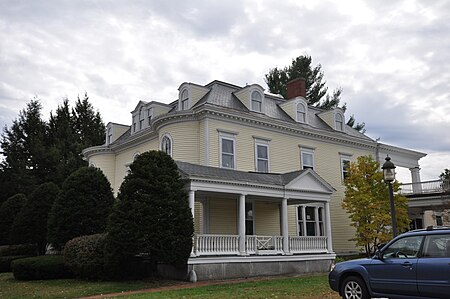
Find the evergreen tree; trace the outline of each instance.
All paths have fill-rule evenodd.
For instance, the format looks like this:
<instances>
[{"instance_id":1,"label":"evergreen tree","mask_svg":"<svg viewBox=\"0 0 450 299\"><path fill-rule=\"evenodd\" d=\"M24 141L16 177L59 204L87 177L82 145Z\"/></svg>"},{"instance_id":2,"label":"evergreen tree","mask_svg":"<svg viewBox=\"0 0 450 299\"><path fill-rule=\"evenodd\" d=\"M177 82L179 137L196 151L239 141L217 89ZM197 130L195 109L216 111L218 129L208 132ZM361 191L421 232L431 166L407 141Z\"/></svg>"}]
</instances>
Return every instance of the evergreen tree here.
<instances>
[{"instance_id":1,"label":"evergreen tree","mask_svg":"<svg viewBox=\"0 0 450 299\"><path fill-rule=\"evenodd\" d=\"M60 193L53 205L49 215L48 226L48 241L57 247L61 247L69 240L75 237L105 232L107 219L111 211L114 200L110 184L101 170L93 167L82 167L70 175L64 182Z\"/></svg>"},{"instance_id":2,"label":"evergreen tree","mask_svg":"<svg viewBox=\"0 0 450 299\"><path fill-rule=\"evenodd\" d=\"M287 98L287 83L292 80L298 78L305 78L306 88L306 97L310 105L318 107L327 110L335 108L339 106L341 100L342 88L335 89L332 94L328 94L328 88L324 79L324 74L320 64L314 67L312 65L312 57L307 55L305 56L300 56L292 60L291 65L282 69L276 68L270 69L268 74L265 75L265 80L271 93L279 94L286 98ZM365 123L357 123L355 126L355 120L353 115L346 124L359 131L364 131ZM345 111L347 106L344 104L341 108Z\"/></svg>"},{"instance_id":3,"label":"evergreen tree","mask_svg":"<svg viewBox=\"0 0 450 299\"><path fill-rule=\"evenodd\" d=\"M367 255L370 256L379 245L390 240L392 236L389 195L387 186L383 179L383 174L380 170L380 165L369 156L361 156L354 162L350 163L348 176L345 180L345 197L343 201L342 206L349 214L351 221L351 225L356 228L356 236L351 240L356 241L356 245L363 246ZM394 199L396 215L396 223L399 231L404 231L408 229L410 220L407 214L407 199L396 192ZM399 184L396 180L393 184L394 193L399 190Z\"/></svg>"},{"instance_id":4,"label":"evergreen tree","mask_svg":"<svg viewBox=\"0 0 450 299\"><path fill-rule=\"evenodd\" d=\"M73 120L75 132L79 149L79 153L81 156L81 150L88 147L103 144L105 141L105 127L100 116L99 112L94 112L93 107L89 101L90 100L86 92L83 99L78 98L76 102L75 107L72 112L73 116Z\"/></svg>"},{"instance_id":5,"label":"evergreen tree","mask_svg":"<svg viewBox=\"0 0 450 299\"><path fill-rule=\"evenodd\" d=\"M37 244L39 256L45 254L45 252L47 241L47 222L49 213L53 203L59 192L59 188L53 183L44 183L36 188L31 194L25 204L15 218L10 234L10 240L16 244Z\"/></svg>"},{"instance_id":6,"label":"evergreen tree","mask_svg":"<svg viewBox=\"0 0 450 299\"><path fill-rule=\"evenodd\" d=\"M74 126L74 119L70 111L68 99L65 99L55 112L55 114L51 113L48 126L51 148L54 154L52 156L56 158L54 162L55 168L52 181L61 186L64 180L73 172L82 166L87 166L86 162L82 160L79 150L80 147L77 141Z\"/></svg>"},{"instance_id":7,"label":"evergreen tree","mask_svg":"<svg viewBox=\"0 0 450 299\"><path fill-rule=\"evenodd\" d=\"M1 165L2 169L7 176L6 183L10 192L14 194L22 192L29 195L35 186L46 181L52 172L51 155L47 145L47 126L41 117L41 113L42 107L38 99L33 99L28 103L27 108L21 111L18 119L14 120L10 129L5 127L2 136L1 147L5 158Z\"/></svg>"},{"instance_id":8,"label":"evergreen tree","mask_svg":"<svg viewBox=\"0 0 450 299\"><path fill-rule=\"evenodd\" d=\"M4 245L12 243L9 237L14 220L24 205L27 199L24 194L16 194L6 200L0 207L0 245Z\"/></svg>"},{"instance_id":9,"label":"evergreen tree","mask_svg":"<svg viewBox=\"0 0 450 299\"><path fill-rule=\"evenodd\" d=\"M194 233L191 211L188 204L188 197L184 186L185 182L181 179L177 166L170 156L160 151L151 151L141 154L130 166L130 171L121 185L118 200L111 215L108 225L107 249L108 263L114 269L120 269L122 275L130 260L139 253L146 253L155 261L175 265L182 265L186 263L191 251L193 231Z\"/></svg>"}]
</instances>

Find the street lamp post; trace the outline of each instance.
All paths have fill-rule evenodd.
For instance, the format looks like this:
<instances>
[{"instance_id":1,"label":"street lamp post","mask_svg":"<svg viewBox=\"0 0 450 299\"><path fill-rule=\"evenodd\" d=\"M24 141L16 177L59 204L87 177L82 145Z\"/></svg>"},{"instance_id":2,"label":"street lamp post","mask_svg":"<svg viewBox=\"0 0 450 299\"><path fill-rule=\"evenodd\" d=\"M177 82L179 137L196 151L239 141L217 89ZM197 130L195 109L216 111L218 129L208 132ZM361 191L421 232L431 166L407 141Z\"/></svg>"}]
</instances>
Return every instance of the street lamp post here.
<instances>
[{"instance_id":1,"label":"street lamp post","mask_svg":"<svg viewBox=\"0 0 450 299\"><path fill-rule=\"evenodd\" d=\"M388 184L390 200L391 221L392 223L393 237L396 237L397 233L396 220L395 210L394 199L393 188L392 183L395 179L395 170L396 166L390 160L392 159L388 156L384 159L387 161L383 164L382 169L383 169L384 181Z\"/></svg>"}]
</instances>

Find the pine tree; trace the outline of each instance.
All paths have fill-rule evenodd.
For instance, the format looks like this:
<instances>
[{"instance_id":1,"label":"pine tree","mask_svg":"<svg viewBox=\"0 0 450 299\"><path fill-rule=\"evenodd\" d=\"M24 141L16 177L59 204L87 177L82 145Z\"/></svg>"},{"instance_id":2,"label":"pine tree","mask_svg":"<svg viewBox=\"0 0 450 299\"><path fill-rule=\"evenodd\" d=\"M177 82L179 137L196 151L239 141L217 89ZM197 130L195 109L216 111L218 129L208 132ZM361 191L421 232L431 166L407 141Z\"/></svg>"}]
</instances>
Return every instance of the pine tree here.
<instances>
[{"instance_id":1,"label":"pine tree","mask_svg":"<svg viewBox=\"0 0 450 299\"><path fill-rule=\"evenodd\" d=\"M306 97L310 105L318 107L327 110L339 107L341 99L342 88L339 88L333 91L331 95L328 92L328 88L324 79L324 74L322 70L322 66L319 64L314 67L312 65L312 60L311 56L304 55L306 56L300 56L292 60L291 65L280 69L276 67L269 70L269 73L265 75L265 80L271 93L279 94L286 98L287 98L287 83L292 80L298 78L305 78L306 88ZM365 132L364 128L365 124L363 123L357 123L355 126L355 120L353 115L346 124L357 130ZM344 104L341 108L345 111L347 106Z\"/></svg>"}]
</instances>

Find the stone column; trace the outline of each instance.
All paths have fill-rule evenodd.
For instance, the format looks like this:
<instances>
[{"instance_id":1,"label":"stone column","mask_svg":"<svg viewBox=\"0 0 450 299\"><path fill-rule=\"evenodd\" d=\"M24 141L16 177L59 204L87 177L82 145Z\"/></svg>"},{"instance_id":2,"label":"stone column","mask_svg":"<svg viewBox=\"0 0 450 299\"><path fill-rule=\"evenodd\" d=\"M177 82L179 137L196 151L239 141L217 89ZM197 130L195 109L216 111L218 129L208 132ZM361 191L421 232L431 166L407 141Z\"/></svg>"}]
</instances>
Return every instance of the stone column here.
<instances>
[{"instance_id":1,"label":"stone column","mask_svg":"<svg viewBox=\"0 0 450 299\"><path fill-rule=\"evenodd\" d=\"M288 211L287 198L283 198L281 204L281 232L283 239L283 248L284 254L289 255L290 253L289 243L288 228Z\"/></svg>"},{"instance_id":2,"label":"stone column","mask_svg":"<svg viewBox=\"0 0 450 299\"><path fill-rule=\"evenodd\" d=\"M327 202L325 204L325 220L324 218L325 224L325 230L327 238L327 249L329 253L332 253L333 252L332 245L332 240L331 223L330 204L331 203Z\"/></svg>"},{"instance_id":3,"label":"stone column","mask_svg":"<svg viewBox=\"0 0 450 299\"><path fill-rule=\"evenodd\" d=\"M245 217L245 194L240 194L238 204L238 224L239 244L239 251L241 255L245 255L246 253L245 242L246 244L246 238Z\"/></svg>"}]
</instances>

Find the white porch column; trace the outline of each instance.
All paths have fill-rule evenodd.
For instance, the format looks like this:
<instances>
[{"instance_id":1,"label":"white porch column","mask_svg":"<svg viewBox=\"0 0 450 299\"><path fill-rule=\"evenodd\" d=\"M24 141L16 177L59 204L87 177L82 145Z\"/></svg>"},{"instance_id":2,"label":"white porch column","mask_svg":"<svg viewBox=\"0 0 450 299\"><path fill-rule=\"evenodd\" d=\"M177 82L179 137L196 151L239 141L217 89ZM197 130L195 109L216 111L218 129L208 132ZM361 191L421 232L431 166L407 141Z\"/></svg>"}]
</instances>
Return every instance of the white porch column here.
<instances>
[{"instance_id":1,"label":"white porch column","mask_svg":"<svg viewBox=\"0 0 450 299\"><path fill-rule=\"evenodd\" d=\"M189 196L189 206L191 210L192 216L193 221L194 221L195 211L194 212L195 206L195 191L193 190L189 190L188 194ZM197 256L196 255L196 251L195 253L196 247L196 238L195 233L193 239L193 244L190 256L193 257Z\"/></svg>"},{"instance_id":2,"label":"white porch column","mask_svg":"<svg viewBox=\"0 0 450 299\"><path fill-rule=\"evenodd\" d=\"M330 204L331 203L327 202L325 204L325 225L327 240L327 249L329 253L333 252L332 245L332 241L331 222L330 208Z\"/></svg>"},{"instance_id":3,"label":"white porch column","mask_svg":"<svg viewBox=\"0 0 450 299\"><path fill-rule=\"evenodd\" d=\"M245 194L240 194L239 198L238 207L238 224L239 244L239 251L241 255L245 255L246 253L245 243L246 241L245 217Z\"/></svg>"},{"instance_id":4,"label":"white porch column","mask_svg":"<svg viewBox=\"0 0 450 299\"><path fill-rule=\"evenodd\" d=\"M420 175L420 169L419 167L415 167L409 169L411 173L412 183L413 192L416 193L420 193L422 190Z\"/></svg>"},{"instance_id":5,"label":"white porch column","mask_svg":"<svg viewBox=\"0 0 450 299\"><path fill-rule=\"evenodd\" d=\"M193 219L194 219L195 215L194 206L195 208L195 191L193 190L189 190L189 207L190 207Z\"/></svg>"},{"instance_id":6,"label":"white porch column","mask_svg":"<svg viewBox=\"0 0 450 299\"><path fill-rule=\"evenodd\" d=\"M288 211L287 198L283 198L281 204L281 232L283 239L283 250L286 255L290 254L288 230Z\"/></svg>"}]
</instances>

